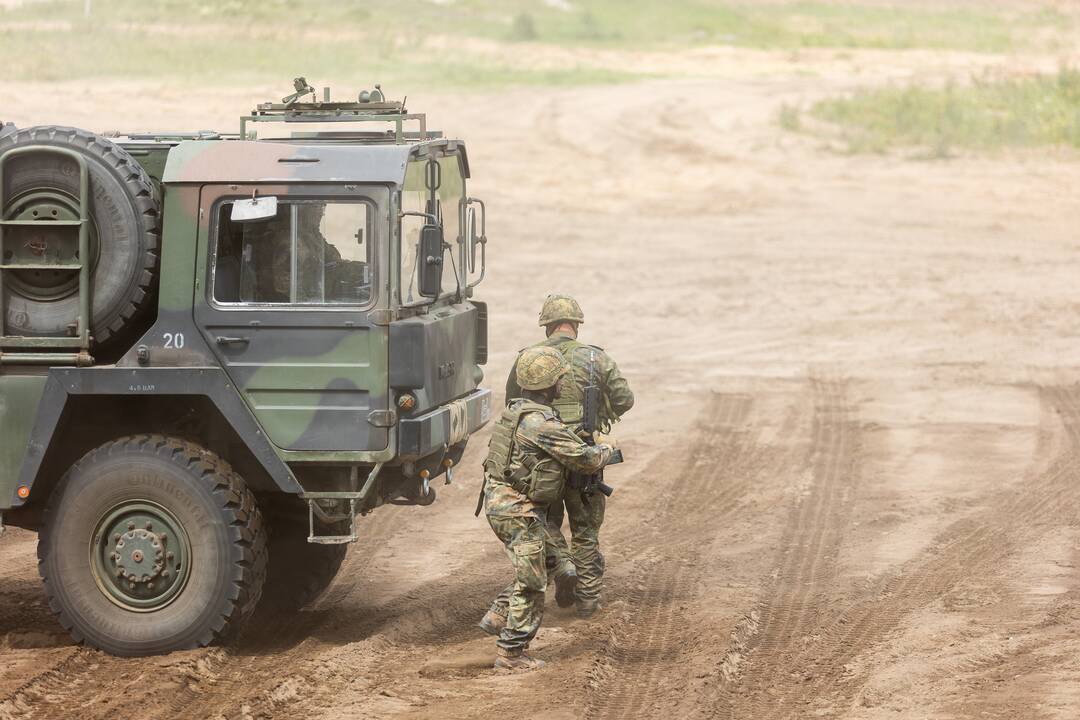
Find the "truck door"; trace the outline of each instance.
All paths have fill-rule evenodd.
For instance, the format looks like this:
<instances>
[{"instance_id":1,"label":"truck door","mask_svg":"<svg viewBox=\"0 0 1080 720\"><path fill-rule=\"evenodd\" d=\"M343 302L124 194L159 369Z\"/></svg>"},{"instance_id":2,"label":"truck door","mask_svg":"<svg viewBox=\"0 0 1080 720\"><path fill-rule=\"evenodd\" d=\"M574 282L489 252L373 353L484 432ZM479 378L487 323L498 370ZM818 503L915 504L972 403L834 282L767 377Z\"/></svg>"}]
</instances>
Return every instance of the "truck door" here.
<instances>
[{"instance_id":1,"label":"truck door","mask_svg":"<svg viewBox=\"0 0 1080 720\"><path fill-rule=\"evenodd\" d=\"M388 327L369 322L369 310L385 304L386 224L376 220L389 206L389 190L380 187L274 186L229 186L205 186L201 192L198 235L201 283L196 284L194 311L197 326L274 444L290 451L378 451L388 447ZM250 221L234 211L235 202L257 196L277 198L276 213Z\"/></svg>"}]
</instances>

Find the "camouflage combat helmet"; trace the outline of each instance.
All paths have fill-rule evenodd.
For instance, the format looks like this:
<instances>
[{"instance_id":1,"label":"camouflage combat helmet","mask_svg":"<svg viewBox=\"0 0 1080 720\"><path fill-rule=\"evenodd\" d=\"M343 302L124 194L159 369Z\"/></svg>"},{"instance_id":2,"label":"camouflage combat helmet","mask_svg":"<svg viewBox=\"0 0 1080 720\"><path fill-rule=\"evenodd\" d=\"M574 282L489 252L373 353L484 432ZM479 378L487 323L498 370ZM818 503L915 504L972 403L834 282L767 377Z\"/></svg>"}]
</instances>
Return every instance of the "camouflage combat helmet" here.
<instances>
[{"instance_id":1,"label":"camouflage combat helmet","mask_svg":"<svg viewBox=\"0 0 1080 720\"><path fill-rule=\"evenodd\" d=\"M556 322L565 321L584 323L584 317L581 307L575 299L567 295L549 295L546 299L540 312L539 325L543 327Z\"/></svg>"},{"instance_id":2,"label":"camouflage combat helmet","mask_svg":"<svg viewBox=\"0 0 1080 720\"><path fill-rule=\"evenodd\" d=\"M569 366L561 353L552 347L542 346L529 348L523 351L518 359L516 369L516 378L519 386L525 390L542 390L554 386L559 378L569 370Z\"/></svg>"}]
</instances>

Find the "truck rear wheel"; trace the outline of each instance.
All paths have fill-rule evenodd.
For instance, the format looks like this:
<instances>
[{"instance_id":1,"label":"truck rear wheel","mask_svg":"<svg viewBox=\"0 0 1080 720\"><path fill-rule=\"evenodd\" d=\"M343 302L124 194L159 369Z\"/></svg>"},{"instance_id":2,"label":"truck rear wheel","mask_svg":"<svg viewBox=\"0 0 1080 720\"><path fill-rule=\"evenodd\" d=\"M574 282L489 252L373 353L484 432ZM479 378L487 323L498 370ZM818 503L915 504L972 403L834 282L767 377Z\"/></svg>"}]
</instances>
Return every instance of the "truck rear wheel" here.
<instances>
[{"instance_id":1,"label":"truck rear wheel","mask_svg":"<svg viewBox=\"0 0 1080 720\"><path fill-rule=\"evenodd\" d=\"M90 330L95 339L94 352L105 351L142 327L152 305L158 267L160 206L152 181L137 161L123 148L96 134L70 127L38 126L19 130L0 136L0 151L33 145L63 148L78 152L88 163L90 188L90 255L92 298ZM75 161L54 153L31 154L13 158L4 165L1 219L35 221L43 219L69 221L79 219L79 173ZM11 335L38 336L66 336L78 313L78 273L36 269L8 271L4 279L5 331ZM43 258L73 259L77 249L73 234L35 227L33 235L24 244ZM5 262L9 253L24 252L5 243Z\"/></svg>"},{"instance_id":2,"label":"truck rear wheel","mask_svg":"<svg viewBox=\"0 0 1080 720\"><path fill-rule=\"evenodd\" d=\"M286 505L275 505L269 517L270 555L262 601L266 610L273 612L291 612L304 607L315 601L331 584L341 567L347 554L347 546L343 544L324 545L307 542L308 529L307 511L302 503L290 503Z\"/></svg>"},{"instance_id":3,"label":"truck rear wheel","mask_svg":"<svg viewBox=\"0 0 1080 720\"><path fill-rule=\"evenodd\" d=\"M39 543L39 567L51 608L76 640L120 656L139 656L202 646L233 636L256 607L265 577L267 558L266 535L260 512L241 478L218 456L189 442L157 434L121 438L91 451L69 469L51 497Z\"/></svg>"}]
</instances>

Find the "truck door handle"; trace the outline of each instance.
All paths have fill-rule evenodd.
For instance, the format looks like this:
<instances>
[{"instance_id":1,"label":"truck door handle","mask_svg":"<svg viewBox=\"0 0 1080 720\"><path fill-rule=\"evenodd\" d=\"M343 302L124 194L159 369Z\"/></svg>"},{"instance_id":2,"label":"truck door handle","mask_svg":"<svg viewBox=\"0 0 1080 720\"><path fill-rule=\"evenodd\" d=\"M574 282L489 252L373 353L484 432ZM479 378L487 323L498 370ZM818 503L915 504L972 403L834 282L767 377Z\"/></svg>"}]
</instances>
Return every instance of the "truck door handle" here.
<instances>
[{"instance_id":1,"label":"truck door handle","mask_svg":"<svg viewBox=\"0 0 1080 720\"><path fill-rule=\"evenodd\" d=\"M218 336L215 341L219 345L242 344L248 344L251 340L247 337Z\"/></svg>"}]
</instances>

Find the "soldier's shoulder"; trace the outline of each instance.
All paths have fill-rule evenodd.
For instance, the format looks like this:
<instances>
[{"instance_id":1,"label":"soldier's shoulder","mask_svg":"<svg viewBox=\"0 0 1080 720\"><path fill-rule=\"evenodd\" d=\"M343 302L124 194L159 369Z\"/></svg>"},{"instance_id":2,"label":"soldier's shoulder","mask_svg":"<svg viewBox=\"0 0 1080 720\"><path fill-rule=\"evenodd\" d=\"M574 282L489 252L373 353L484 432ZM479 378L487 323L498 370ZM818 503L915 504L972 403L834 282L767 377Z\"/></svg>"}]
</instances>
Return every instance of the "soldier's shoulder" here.
<instances>
[{"instance_id":1,"label":"soldier's shoulder","mask_svg":"<svg viewBox=\"0 0 1080 720\"><path fill-rule=\"evenodd\" d=\"M553 408L541 405L531 405L525 411L522 417L522 422L529 421L535 423L546 421L558 421L558 414Z\"/></svg>"},{"instance_id":2,"label":"soldier's shoulder","mask_svg":"<svg viewBox=\"0 0 1080 720\"><path fill-rule=\"evenodd\" d=\"M547 432L564 427L554 411L549 409L543 410L538 409L525 413L522 417L518 427L520 433L529 438L535 439L542 433Z\"/></svg>"}]
</instances>

